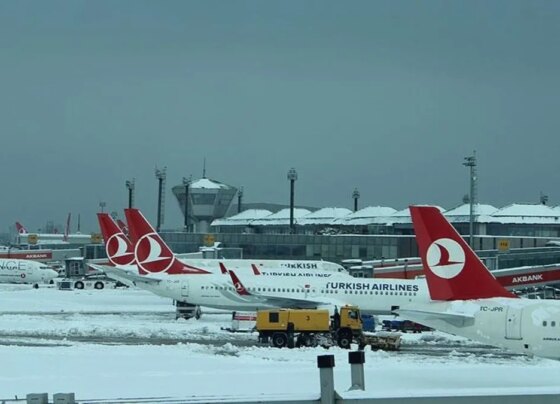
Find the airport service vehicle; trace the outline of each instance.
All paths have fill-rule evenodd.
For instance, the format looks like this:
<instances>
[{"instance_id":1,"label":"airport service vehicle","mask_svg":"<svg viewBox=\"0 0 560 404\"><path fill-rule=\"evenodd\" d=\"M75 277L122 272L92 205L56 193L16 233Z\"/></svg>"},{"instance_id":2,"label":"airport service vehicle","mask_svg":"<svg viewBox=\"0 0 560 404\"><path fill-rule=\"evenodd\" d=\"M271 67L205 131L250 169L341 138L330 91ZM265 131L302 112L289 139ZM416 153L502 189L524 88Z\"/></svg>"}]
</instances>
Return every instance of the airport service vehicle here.
<instances>
[{"instance_id":1,"label":"airport service vehicle","mask_svg":"<svg viewBox=\"0 0 560 404\"><path fill-rule=\"evenodd\" d=\"M306 346L329 346L335 344L348 350L353 342L359 344L359 349L363 349L367 345L371 345L375 349L381 344L387 348L397 349L400 345L400 336L396 335L389 336L367 335L363 333L360 311L356 306L343 306L340 312L336 311L332 317L328 310L284 309L267 310L257 312L256 329L259 333L259 342L270 342L275 347L281 348L286 346L290 348Z\"/></svg>"},{"instance_id":2,"label":"airport service vehicle","mask_svg":"<svg viewBox=\"0 0 560 404\"><path fill-rule=\"evenodd\" d=\"M76 279L72 279L68 278L62 279L57 282L57 286L59 290L71 290L76 289L80 290L85 289L93 289L100 290L108 288L115 288L124 285L117 281L108 278L107 276L103 275L101 276L95 275L93 276L87 276L82 278Z\"/></svg>"},{"instance_id":3,"label":"airport service vehicle","mask_svg":"<svg viewBox=\"0 0 560 404\"><path fill-rule=\"evenodd\" d=\"M49 266L43 263L35 261L9 258L11 259L0 259L0 283L24 283L33 284L36 288L41 283L51 283L58 276L58 272L57 272Z\"/></svg>"},{"instance_id":4,"label":"airport service vehicle","mask_svg":"<svg viewBox=\"0 0 560 404\"><path fill-rule=\"evenodd\" d=\"M476 341L509 349L515 352L556 359L560 359L560 300L532 300L519 298L508 291L496 280L465 241L449 223L436 207L411 206L410 210L421 257L425 268L430 296L433 301L402 307L396 311L400 316L439 330L468 338Z\"/></svg>"}]
</instances>

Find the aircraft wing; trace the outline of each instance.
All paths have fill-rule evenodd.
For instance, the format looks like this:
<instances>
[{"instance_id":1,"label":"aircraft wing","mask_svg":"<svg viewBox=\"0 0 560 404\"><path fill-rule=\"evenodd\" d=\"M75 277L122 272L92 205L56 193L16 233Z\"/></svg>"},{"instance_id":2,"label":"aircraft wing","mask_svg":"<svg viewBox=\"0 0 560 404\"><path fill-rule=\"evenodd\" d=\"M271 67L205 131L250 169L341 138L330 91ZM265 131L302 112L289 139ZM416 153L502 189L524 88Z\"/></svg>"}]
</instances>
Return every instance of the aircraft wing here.
<instances>
[{"instance_id":1,"label":"aircraft wing","mask_svg":"<svg viewBox=\"0 0 560 404\"><path fill-rule=\"evenodd\" d=\"M135 284L139 283L148 284L157 284L161 282L161 279L152 278L147 276L142 276L123 269L121 268L103 265L89 264L89 266L95 269L103 272L107 274L108 276L120 281L124 281L124 283L131 283Z\"/></svg>"},{"instance_id":2,"label":"aircraft wing","mask_svg":"<svg viewBox=\"0 0 560 404\"><path fill-rule=\"evenodd\" d=\"M394 311L401 317L423 324L422 320L429 324L432 320L437 320L445 322L457 327L462 327L474 324L474 316L461 313L449 312L441 312L425 310L403 308Z\"/></svg>"}]
</instances>

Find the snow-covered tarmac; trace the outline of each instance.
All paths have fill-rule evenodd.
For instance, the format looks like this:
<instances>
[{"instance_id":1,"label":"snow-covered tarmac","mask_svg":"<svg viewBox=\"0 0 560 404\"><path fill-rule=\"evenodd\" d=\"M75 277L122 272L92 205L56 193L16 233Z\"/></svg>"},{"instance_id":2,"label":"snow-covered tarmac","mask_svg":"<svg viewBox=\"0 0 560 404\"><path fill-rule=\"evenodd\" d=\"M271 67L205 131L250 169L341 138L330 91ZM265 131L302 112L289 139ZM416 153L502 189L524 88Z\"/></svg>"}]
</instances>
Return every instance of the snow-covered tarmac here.
<instances>
[{"instance_id":1,"label":"snow-covered tarmac","mask_svg":"<svg viewBox=\"0 0 560 404\"><path fill-rule=\"evenodd\" d=\"M3 285L0 289L0 356L3 365L0 369L0 400L22 397L31 392L75 392L78 400L130 397L213 397L217 399L232 396L258 399L287 398L318 398L319 380L315 357L325 354L335 354L335 383L337 391L343 395L393 396L400 395L560 392L560 362L515 355L440 333L410 334L404 336L405 341L401 352L366 352L366 392L346 392L350 384L350 369L347 363L347 351L336 348L327 351L321 348L282 350L253 345L257 335L227 333L220 328L230 326L230 316L226 314L204 315L201 320L175 320L174 308L170 301L139 290L61 291L52 288L32 289L28 287Z\"/></svg>"}]
</instances>

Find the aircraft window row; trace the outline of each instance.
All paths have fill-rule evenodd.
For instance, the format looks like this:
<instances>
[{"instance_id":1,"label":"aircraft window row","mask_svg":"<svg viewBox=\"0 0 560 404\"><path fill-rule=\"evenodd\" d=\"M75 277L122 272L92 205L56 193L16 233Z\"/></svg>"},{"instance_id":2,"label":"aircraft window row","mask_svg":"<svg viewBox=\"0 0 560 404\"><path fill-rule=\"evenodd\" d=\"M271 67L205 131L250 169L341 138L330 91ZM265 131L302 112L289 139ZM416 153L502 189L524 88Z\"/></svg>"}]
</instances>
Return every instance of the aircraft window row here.
<instances>
[{"instance_id":1,"label":"aircraft window row","mask_svg":"<svg viewBox=\"0 0 560 404\"><path fill-rule=\"evenodd\" d=\"M278 288L250 287L246 289L251 292L269 292L292 293L316 293L316 290L307 289L285 288ZM361 290L359 291L345 290L344 294L376 295L415 296L418 294L415 292L409 292L375 291L365 291ZM234 291L234 287L206 286L201 286L201 289L206 289L225 290ZM338 294L338 290L321 290L320 292L323 294ZM543 326L547 326L547 322L543 321ZM551 326L555 326L555 322L551 322Z\"/></svg>"},{"instance_id":2,"label":"aircraft window row","mask_svg":"<svg viewBox=\"0 0 560 404\"><path fill-rule=\"evenodd\" d=\"M362 291L364 290L356 291L348 290L343 292L345 293L343 294L348 294L379 295L392 295L399 296L397 295L404 296L415 296L418 294L415 292L399 292L377 291ZM338 291L326 290L322 290L321 293L338 293Z\"/></svg>"},{"instance_id":3,"label":"aircraft window row","mask_svg":"<svg viewBox=\"0 0 560 404\"><path fill-rule=\"evenodd\" d=\"M551 321L550 324L551 327L555 327L556 325L556 321ZM542 323L544 327L546 327L548 323L546 322L548 321L543 321L543 323Z\"/></svg>"},{"instance_id":4,"label":"aircraft window row","mask_svg":"<svg viewBox=\"0 0 560 404\"><path fill-rule=\"evenodd\" d=\"M311 290L312 289L304 290L306 289L286 288L272 288L250 287L246 289L251 292L278 292L291 293L308 293L310 292L315 293L316 291L315 289ZM201 290L202 289L228 290L232 291L235 289L232 287L210 286L201 286Z\"/></svg>"}]
</instances>

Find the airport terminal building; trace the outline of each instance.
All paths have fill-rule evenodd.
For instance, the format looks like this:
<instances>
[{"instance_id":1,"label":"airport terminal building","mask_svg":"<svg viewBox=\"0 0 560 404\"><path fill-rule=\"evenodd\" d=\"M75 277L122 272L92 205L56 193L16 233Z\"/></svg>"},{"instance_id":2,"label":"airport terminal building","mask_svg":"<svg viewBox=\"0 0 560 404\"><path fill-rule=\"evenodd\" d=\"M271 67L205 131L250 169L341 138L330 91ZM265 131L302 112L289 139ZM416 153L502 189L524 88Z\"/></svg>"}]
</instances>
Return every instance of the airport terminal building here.
<instances>
[{"instance_id":1,"label":"airport terminal building","mask_svg":"<svg viewBox=\"0 0 560 404\"><path fill-rule=\"evenodd\" d=\"M177 222L177 230L161 230L161 235L176 254L198 252L201 246L218 244L224 249L218 255L228 258L242 257L251 259L321 259L334 262L359 262L376 260L381 262L419 256L408 209L397 210L391 207L371 206L353 212L349 209L330 207L320 209L296 207L294 211L294 228L290 227L290 208L265 204L244 204L240 213L233 203L238 192L236 188L205 177L190 184L188 192L188 229ZM483 204L476 204L474 220L474 247L491 269L560 263L560 208L539 204L513 204L500 208ZM469 231L469 205L465 204L452 209L439 208L461 234L467 235ZM178 185L172 188L183 214L185 209L187 191L185 185ZM106 255L102 245L85 246L84 257L89 258L102 258Z\"/></svg>"},{"instance_id":2,"label":"airport terminal building","mask_svg":"<svg viewBox=\"0 0 560 404\"><path fill-rule=\"evenodd\" d=\"M162 235L176 253L196 252L201 245L219 242L221 247L241 249L244 258L267 259L322 259L337 262L350 259L367 260L386 260L418 256L409 209L397 210L391 207L371 206L353 212L349 209L332 207L318 209L295 207L294 212L294 227L290 228L290 208L285 208L274 211L270 209L252 209L253 204L245 204L246 209L238 213L231 206L237 192L236 188L210 179L205 178L194 182L189 191L189 221L194 225L186 231L163 231ZM560 207L553 207L541 204L513 204L500 208L484 204L475 204L474 209L474 246L477 251L499 250L499 245L505 238L508 250L546 247L560 239ZM469 204L464 204L452 209L439 208L461 234L469 234ZM185 186L177 185L173 191L183 212L185 208ZM560 253L552 259L560 263ZM201 227L194 223L205 223ZM553 246L551 250L559 249Z\"/></svg>"}]
</instances>

